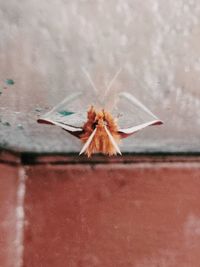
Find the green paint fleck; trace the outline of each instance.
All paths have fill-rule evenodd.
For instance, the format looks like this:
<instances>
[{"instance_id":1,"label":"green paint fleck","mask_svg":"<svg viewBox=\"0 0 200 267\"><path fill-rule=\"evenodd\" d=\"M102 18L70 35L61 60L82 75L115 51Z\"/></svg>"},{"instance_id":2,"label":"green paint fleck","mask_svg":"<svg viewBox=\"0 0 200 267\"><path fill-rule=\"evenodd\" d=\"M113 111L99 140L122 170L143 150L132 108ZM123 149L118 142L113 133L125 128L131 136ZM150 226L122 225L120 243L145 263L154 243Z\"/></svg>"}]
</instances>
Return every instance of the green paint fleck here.
<instances>
[{"instance_id":1,"label":"green paint fleck","mask_svg":"<svg viewBox=\"0 0 200 267\"><path fill-rule=\"evenodd\" d=\"M1 123L3 124L1 125L7 126L11 126L9 122L5 121Z\"/></svg>"},{"instance_id":2,"label":"green paint fleck","mask_svg":"<svg viewBox=\"0 0 200 267\"><path fill-rule=\"evenodd\" d=\"M36 108L35 109L36 112L41 112L42 110L42 108L38 108L40 107Z\"/></svg>"},{"instance_id":3,"label":"green paint fleck","mask_svg":"<svg viewBox=\"0 0 200 267\"><path fill-rule=\"evenodd\" d=\"M63 116L68 116L74 114L74 112L64 110L57 112Z\"/></svg>"},{"instance_id":4,"label":"green paint fleck","mask_svg":"<svg viewBox=\"0 0 200 267\"><path fill-rule=\"evenodd\" d=\"M13 79L8 79L4 82L6 82L6 84L10 85L14 85L14 83L15 83Z\"/></svg>"}]
</instances>

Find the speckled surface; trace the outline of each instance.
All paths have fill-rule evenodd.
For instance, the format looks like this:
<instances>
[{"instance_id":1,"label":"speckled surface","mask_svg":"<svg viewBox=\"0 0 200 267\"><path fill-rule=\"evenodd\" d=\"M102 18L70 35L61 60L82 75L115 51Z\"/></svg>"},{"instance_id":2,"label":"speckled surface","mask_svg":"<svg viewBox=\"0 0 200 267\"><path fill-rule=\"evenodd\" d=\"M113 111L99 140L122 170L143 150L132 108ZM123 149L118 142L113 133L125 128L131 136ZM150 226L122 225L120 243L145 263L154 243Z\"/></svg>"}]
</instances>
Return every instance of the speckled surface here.
<instances>
[{"instance_id":1,"label":"speckled surface","mask_svg":"<svg viewBox=\"0 0 200 267\"><path fill-rule=\"evenodd\" d=\"M160 151L169 152L200 152L200 146L199 138L200 132L200 48L199 44L200 36L200 2L196 0L178 0L174 1L150 0L142 2L138 0L122 1L86 0L52 1L24 0L19 2L15 0L0 1L1 28L0 33L0 106L0 147L23 151L44 152L74 152L79 151L81 146L78 140L58 128L44 125L38 125L36 121L38 116L44 113L60 101L67 95L77 90L89 90L90 86L81 69L83 67L88 70L95 81L100 91L110 79L121 66L122 70L115 85L119 89L127 90L137 97L165 122L164 126L149 128L123 141L122 151L133 152ZM9 85L4 82L8 79L13 79L14 85Z\"/></svg>"}]
</instances>

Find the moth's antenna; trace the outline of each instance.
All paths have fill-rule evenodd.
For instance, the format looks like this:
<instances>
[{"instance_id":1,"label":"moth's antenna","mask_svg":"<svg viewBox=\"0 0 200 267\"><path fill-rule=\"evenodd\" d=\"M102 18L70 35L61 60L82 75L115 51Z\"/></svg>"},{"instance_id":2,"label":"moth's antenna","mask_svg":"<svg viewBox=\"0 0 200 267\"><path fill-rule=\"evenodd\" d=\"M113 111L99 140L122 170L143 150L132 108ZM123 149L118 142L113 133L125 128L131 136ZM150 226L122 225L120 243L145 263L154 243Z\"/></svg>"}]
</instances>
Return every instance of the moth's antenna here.
<instances>
[{"instance_id":1,"label":"moth's antenna","mask_svg":"<svg viewBox=\"0 0 200 267\"><path fill-rule=\"evenodd\" d=\"M114 82L117 78L122 70L122 68L120 68L116 73L113 78L109 83L106 89L105 95L109 93L108 92L110 91L110 89L112 86Z\"/></svg>"},{"instance_id":2,"label":"moth's antenna","mask_svg":"<svg viewBox=\"0 0 200 267\"><path fill-rule=\"evenodd\" d=\"M122 155L120 150L112 135L106 126L104 126L107 134L108 134L109 137L112 144L115 148L117 152L121 155Z\"/></svg>"},{"instance_id":3,"label":"moth's antenna","mask_svg":"<svg viewBox=\"0 0 200 267\"><path fill-rule=\"evenodd\" d=\"M98 91L94 83L89 74L85 69L85 68L82 67L82 70L88 79L92 87L97 94Z\"/></svg>"},{"instance_id":4,"label":"moth's antenna","mask_svg":"<svg viewBox=\"0 0 200 267\"><path fill-rule=\"evenodd\" d=\"M93 138L96 132L97 128L95 128L95 129L90 136L87 141L84 145L79 154L80 155L84 153L89 146L92 141Z\"/></svg>"}]
</instances>

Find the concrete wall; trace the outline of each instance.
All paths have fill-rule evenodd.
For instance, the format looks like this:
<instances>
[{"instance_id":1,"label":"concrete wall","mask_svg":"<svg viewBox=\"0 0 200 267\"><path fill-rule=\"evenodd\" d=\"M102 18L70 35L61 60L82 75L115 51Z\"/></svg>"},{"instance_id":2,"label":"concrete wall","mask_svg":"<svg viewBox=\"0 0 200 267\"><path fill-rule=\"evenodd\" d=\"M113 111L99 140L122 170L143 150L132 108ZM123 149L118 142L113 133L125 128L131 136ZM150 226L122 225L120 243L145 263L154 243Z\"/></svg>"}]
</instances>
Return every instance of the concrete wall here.
<instances>
[{"instance_id":1,"label":"concrete wall","mask_svg":"<svg viewBox=\"0 0 200 267\"><path fill-rule=\"evenodd\" d=\"M100 89L110 80L118 69L122 66L122 71L115 86L121 90L126 90L138 97L160 117L164 120L165 124L161 129L146 130L133 140L125 142L125 150L152 150L199 151L200 147L198 139L200 128L199 112L200 106L200 81L199 77L200 67L200 48L199 44L200 36L200 2L196 0L168 0L150 0L146 1L132 0L108 0L110 1L96 0L51 1L25 0L19 1L9 0L0 2L0 16L1 20L0 39L0 64L1 90L3 86L3 80L10 77L16 81L11 90L4 90L0 98L1 112L3 119L10 121L14 127L23 121L26 131L16 131L15 140L6 127L1 126L1 143L6 146L25 148L29 150L66 151L79 149L79 145L72 146L66 140L66 135L58 130L52 130L52 136L59 135L61 141L55 141L48 142L48 138L42 137L49 133L49 128L31 128L36 119L35 107L50 108L74 90L84 90L89 93L90 86L81 69L83 67L89 71ZM13 119L8 110L12 113L19 112Z\"/></svg>"}]
</instances>

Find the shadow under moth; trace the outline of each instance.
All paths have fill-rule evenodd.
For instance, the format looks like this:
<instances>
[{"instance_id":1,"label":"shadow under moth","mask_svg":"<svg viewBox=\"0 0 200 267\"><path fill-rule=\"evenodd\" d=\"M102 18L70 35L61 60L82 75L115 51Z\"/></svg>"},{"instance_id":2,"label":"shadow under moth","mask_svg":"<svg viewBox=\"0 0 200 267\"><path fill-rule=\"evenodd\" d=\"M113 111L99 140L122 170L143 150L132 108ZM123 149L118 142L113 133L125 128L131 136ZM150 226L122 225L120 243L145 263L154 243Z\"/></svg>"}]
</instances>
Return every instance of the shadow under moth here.
<instances>
[{"instance_id":1,"label":"shadow under moth","mask_svg":"<svg viewBox=\"0 0 200 267\"><path fill-rule=\"evenodd\" d=\"M87 92L77 92L73 93L67 97L60 103L47 113L38 119L38 123L45 123L59 126L71 134L77 137L82 141L83 145L79 155L84 153L89 157L94 153L102 153L110 156L112 155L121 154L119 147L121 139L125 138L148 126L159 125L163 123L160 119L157 118L151 111L129 92L125 92L115 93L111 92L111 87L119 72L114 76L103 95L98 95L99 91L97 89L88 73L85 71L87 77L94 90L93 95L91 93L87 96ZM110 100L115 99L113 106L104 104ZM95 101L100 99L102 101Z\"/></svg>"}]
</instances>

